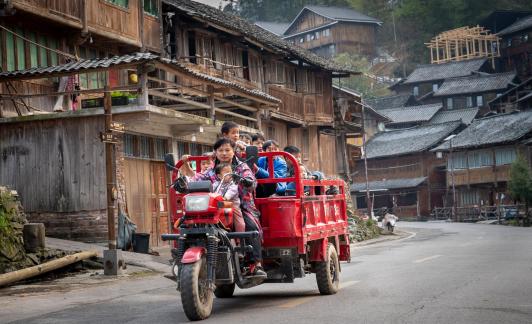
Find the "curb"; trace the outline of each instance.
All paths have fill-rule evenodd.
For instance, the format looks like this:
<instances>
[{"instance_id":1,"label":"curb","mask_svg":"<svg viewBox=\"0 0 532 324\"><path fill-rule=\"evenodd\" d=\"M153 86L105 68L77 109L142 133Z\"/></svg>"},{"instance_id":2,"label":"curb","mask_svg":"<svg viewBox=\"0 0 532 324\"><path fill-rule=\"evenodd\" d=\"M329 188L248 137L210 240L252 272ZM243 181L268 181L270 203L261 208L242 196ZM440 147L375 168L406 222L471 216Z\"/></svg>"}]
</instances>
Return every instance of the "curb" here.
<instances>
[{"instance_id":1,"label":"curb","mask_svg":"<svg viewBox=\"0 0 532 324\"><path fill-rule=\"evenodd\" d=\"M381 235L377 238L364 241L357 242L355 243L351 243L351 248L355 248L387 242L391 241L404 240L410 239L416 235L416 233L403 230L396 230L393 234L389 235Z\"/></svg>"}]
</instances>

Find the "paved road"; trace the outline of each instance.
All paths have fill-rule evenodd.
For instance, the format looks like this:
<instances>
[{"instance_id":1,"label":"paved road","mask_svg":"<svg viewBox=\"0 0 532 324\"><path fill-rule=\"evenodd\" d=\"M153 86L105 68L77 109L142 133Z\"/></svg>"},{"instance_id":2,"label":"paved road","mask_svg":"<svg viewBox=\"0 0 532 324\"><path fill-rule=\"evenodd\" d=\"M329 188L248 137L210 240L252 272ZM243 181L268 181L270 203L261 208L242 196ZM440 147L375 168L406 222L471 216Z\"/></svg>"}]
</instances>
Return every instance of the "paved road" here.
<instances>
[{"instance_id":1,"label":"paved road","mask_svg":"<svg viewBox=\"0 0 532 324\"><path fill-rule=\"evenodd\" d=\"M532 323L532 229L473 224L423 223L400 223L404 229L415 234L411 238L354 248L353 263L343 265L341 292L333 296L319 296L313 275L291 284L266 285L245 291L237 290L235 298L227 300L216 300L213 316L206 323L309 323ZM175 323L187 321L174 288L169 280L155 276L150 276L54 293L31 293L22 298L0 297L0 322L17 319L22 323ZM12 310L16 302L17 311Z\"/></svg>"}]
</instances>

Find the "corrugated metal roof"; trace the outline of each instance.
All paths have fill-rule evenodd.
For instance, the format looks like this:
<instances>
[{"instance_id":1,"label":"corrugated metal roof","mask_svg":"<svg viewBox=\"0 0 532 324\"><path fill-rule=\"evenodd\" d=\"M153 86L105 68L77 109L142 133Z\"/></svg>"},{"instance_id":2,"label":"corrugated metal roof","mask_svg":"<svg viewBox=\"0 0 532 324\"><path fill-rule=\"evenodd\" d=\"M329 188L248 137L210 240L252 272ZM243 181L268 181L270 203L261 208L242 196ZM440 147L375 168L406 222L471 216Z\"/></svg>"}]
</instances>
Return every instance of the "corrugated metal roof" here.
<instances>
[{"instance_id":1,"label":"corrugated metal roof","mask_svg":"<svg viewBox=\"0 0 532 324\"><path fill-rule=\"evenodd\" d=\"M375 158L388 157L413 153L425 151L437 145L446 137L458 128L462 124L459 122L448 122L450 123L422 125L407 129L377 133L366 145L366 153L368 159Z\"/></svg>"},{"instance_id":2,"label":"corrugated metal roof","mask_svg":"<svg viewBox=\"0 0 532 324\"><path fill-rule=\"evenodd\" d=\"M162 58L157 55L149 53L134 53L125 55L108 58L98 59L92 59L77 61L49 67L41 67L0 73L0 82L8 78L12 79L16 78L21 79L32 77L39 76L44 78L59 73L86 72L92 70L105 68L132 63L144 63L152 61L158 61L180 70L184 73L191 75L199 79L229 87L253 96L259 97L266 100L276 103L281 103L279 99L272 96L257 89L249 89L239 84L196 71L182 63L170 59Z\"/></svg>"},{"instance_id":3,"label":"corrugated metal roof","mask_svg":"<svg viewBox=\"0 0 532 324\"><path fill-rule=\"evenodd\" d=\"M448 122L453 121L461 121L464 125L469 125L477 115L479 111L478 107L474 108L458 109L451 110L443 109L436 113L430 121L431 124L436 124Z\"/></svg>"},{"instance_id":4,"label":"corrugated metal roof","mask_svg":"<svg viewBox=\"0 0 532 324\"><path fill-rule=\"evenodd\" d=\"M64 64L46 67L37 67L28 69L5 72L0 72L0 81L6 77L29 77L39 75L45 76L50 74L59 73L64 73L81 71L85 71L93 69L97 69L106 68L117 65L122 65L130 63L141 63L160 58L159 56L151 53L146 53L135 53L107 58L85 59Z\"/></svg>"},{"instance_id":5,"label":"corrugated metal roof","mask_svg":"<svg viewBox=\"0 0 532 324\"><path fill-rule=\"evenodd\" d=\"M435 97L462 94L477 93L501 90L504 90L511 86L513 81L516 77L516 72L509 72L505 73L501 73L486 75L476 75L458 78L446 79L434 94Z\"/></svg>"},{"instance_id":6,"label":"corrugated metal roof","mask_svg":"<svg viewBox=\"0 0 532 324\"><path fill-rule=\"evenodd\" d=\"M532 28L532 15L529 16L518 20L516 22L504 29L497 34L499 36L504 36L517 32L527 29Z\"/></svg>"},{"instance_id":7,"label":"corrugated metal roof","mask_svg":"<svg viewBox=\"0 0 532 324\"><path fill-rule=\"evenodd\" d=\"M474 60L469 60L457 62L452 62L441 64L436 64L424 65L417 68L411 73L403 83L403 84L416 83L440 80L457 77L467 76L475 72L479 71L486 62L486 59L476 59Z\"/></svg>"},{"instance_id":8,"label":"corrugated metal roof","mask_svg":"<svg viewBox=\"0 0 532 324\"><path fill-rule=\"evenodd\" d=\"M452 143L453 149L459 149L497 144L512 143L522 138L526 135L532 132L532 111L525 111L523 112L499 115L492 116L475 120L465 129L452 139ZM447 141L434 149L434 151L440 150L444 151L449 149L449 142Z\"/></svg>"},{"instance_id":9,"label":"corrugated metal roof","mask_svg":"<svg viewBox=\"0 0 532 324\"><path fill-rule=\"evenodd\" d=\"M398 189L409 188L413 188L417 187L426 181L427 177L420 177L416 178L412 178L390 179L386 179L379 181L372 181L368 183L369 191L385 190ZM361 192L366 190L366 182L360 183L353 183L350 187L350 192Z\"/></svg>"},{"instance_id":10,"label":"corrugated metal roof","mask_svg":"<svg viewBox=\"0 0 532 324\"><path fill-rule=\"evenodd\" d=\"M432 104L415 106L403 107L388 109L383 109L378 111L388 117L393 121L389 124L396 124L416 122L422 122L429 121L437 112L443 108L442 104L441 103L437 104Z\"/></svg>"},{"instance_id":11,"label":"corrugated metal roof","mask_svg":"<svg viewBox=\"0 0 532 324\"><path fill-rule=\"evenodd\" d=\"M285 55L288 58L294 59L299 59L307 63L331 72L340 73L349 73L358 74L359 72L339 65L330 60L321 57L311 52L296 45L293 45L278 36L235 15L227 13L210 6L190 0L164 0L164 2L170 5L177 10L188 16L199 20L206 21L216 26L220 26L227 29L240 34L255 42L260 43L274 52Z\"/></svg>"},{"instance_id":12,"label":"corrugated metal roof","mask_svg":"<svg viewBox=\"0 0 532 324\"><path fill-rule=\"evenodd\" d=\"M307 9L314 12L319 15L335 20L343 21L360 22L364 22L377 24L381 24L383 23L379 20L361 13L353 9L345 7L319 6L313 5L308 5L310 6L305 6L303 10Z\"/></svg>"},{"instance_id":13,"label":"corrugated metal roof","mask_svg":"<svg viewBox=\"0 0 532 324\"><path fill-rule=\"evenodd\" d=\"M254 23L261 28L266 30L278 36L280 36L284 34L289 25L289 23L270 22L264 21L258 21Z\"/></svg>"},{"instance_id":14,"label":"corrugated metal roof","mask_svg":"<svg viewBox=\"0 0 532 324\"><path fill-rule=\"evenodd\" d=\"M399 95L395 95L375 98L365 100L365 103L370 106L377 110L395 108L407 106L407 103L413 99L413 95L409 94L403 94Z\"/></svg>"}]
</instances>

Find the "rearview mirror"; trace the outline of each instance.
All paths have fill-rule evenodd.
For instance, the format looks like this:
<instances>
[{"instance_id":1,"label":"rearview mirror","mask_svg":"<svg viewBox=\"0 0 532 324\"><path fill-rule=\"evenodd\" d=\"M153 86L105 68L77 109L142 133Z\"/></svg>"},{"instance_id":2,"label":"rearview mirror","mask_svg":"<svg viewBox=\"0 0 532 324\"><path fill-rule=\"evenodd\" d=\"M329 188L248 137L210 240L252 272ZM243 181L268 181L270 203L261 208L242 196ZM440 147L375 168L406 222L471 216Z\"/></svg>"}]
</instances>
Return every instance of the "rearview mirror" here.
<instances>
[{"instance_id":1,"label":"rearview mirror","mask_svg":"<svg viewBox=\"0 0 532 324\"><path fill-rule=\"evenodd\" d=\"M164 159L167 171L173 171L175 168L175 164L174 155L170 153L169 153L165 155Z\"/></svg>"},{"instance_id":2,"label":"rearview mirror","mask_svg":"<svg viewBox=\"0 0 532 324\"><path fill-rule=\"evenodd\" d=\"M253 164L254 166L257 162L258 158L258 148L255 146L249 145L247 146L246 147L246 162L250 168L253 168Z\"/></svg>"}]
</instances>

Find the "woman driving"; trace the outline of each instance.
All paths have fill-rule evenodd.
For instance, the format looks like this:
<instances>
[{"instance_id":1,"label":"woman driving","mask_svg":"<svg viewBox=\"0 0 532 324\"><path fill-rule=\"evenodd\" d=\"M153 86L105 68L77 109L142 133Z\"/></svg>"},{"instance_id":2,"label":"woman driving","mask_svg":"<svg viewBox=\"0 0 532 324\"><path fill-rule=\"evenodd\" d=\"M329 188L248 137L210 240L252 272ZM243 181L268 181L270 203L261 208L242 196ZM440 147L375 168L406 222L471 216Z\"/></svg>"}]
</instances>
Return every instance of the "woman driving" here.
<instances>
[{"instance_id":1,"label":"woman driving","mask_svg":"<svg viewBox=\"0 0 532 324\"><path fill-rule=\"evenodd\" d=\"M191 177L191 181L210 181L214 183L218 180L214 170L215 166L222 162L231 164L235 174L247 180L239 183L238 188L240 203L243 219L237 219L239 215L235 215L235 231L259 231L260 237L250 240L253 247L253 259L251 260L250 273L256 276L267 276L262 268L261 263L261 251L262 229L260 223L260 214L254 202L254 192L256 185L256 179L253 172L246 163L240 161L235 155L235 143L231 140L227 138L220 138L214 145L215 160L214 166L203 173L196 173L190 166L188 162L190 155L183 155L181 159L183 163L180 169L183 175Z\"/></svg>"}]
</instances>

